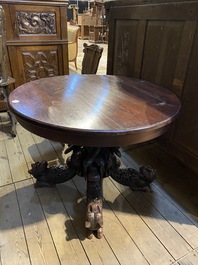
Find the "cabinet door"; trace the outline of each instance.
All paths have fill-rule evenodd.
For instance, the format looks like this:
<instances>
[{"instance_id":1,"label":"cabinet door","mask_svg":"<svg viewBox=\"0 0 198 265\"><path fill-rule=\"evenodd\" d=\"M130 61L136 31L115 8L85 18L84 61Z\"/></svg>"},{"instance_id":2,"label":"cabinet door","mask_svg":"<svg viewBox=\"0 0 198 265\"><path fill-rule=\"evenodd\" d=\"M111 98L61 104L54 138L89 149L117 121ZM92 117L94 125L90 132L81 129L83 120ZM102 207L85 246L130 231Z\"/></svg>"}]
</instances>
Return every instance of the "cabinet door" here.
<instances>
[{"instance_id":1,"label":"cabinet door","mask_svg":"<svg viewBox=\"0 0 198 265\"><path fill-rule=\"evenodd\" d=\"M107 73L111 74L136 77L156 83L170 89L180 98L182 107L180 114L173 127L161 140L164 140L165 146L180 159L189 166L198 171L197 163L198 161L198 102L198 80L197 76L198 60L198 15L198 1L188 1L181 3L166 3L134 5L129 2L128 6L118 4L115 0L112 10L110 7L109 28L109 37Z\"/></svg>"},{"instance_id":2,"label":"cabinet door","mask_svg":"<svg viewBox=\"0 0 198 265\"><path fill-rule=\"evenodd\" d=\"M28 40L43 40L48 40L46 39L55 40L61 38L60 29L60 13L58 7L26 5L10 5L10 12L12 28L12 35L10 39L23 41Z\"/></svg>"},{"instance_id":3,"label":"cabinet door","mask_svg":"<svg viewBox=\"0 0 198 265\"><path fill-rule=\"evenodd\" d=\"M13 71L13 76L16 76L16 84L15 82L16 87L27 82L35 80L41 78L50 77L59 75L64 74L63 59L61 55L63 53L61 45L53 45L49 46L9 46L9 57L13 59L11 63L12 73Z\"/></svg>"}]
</instances>

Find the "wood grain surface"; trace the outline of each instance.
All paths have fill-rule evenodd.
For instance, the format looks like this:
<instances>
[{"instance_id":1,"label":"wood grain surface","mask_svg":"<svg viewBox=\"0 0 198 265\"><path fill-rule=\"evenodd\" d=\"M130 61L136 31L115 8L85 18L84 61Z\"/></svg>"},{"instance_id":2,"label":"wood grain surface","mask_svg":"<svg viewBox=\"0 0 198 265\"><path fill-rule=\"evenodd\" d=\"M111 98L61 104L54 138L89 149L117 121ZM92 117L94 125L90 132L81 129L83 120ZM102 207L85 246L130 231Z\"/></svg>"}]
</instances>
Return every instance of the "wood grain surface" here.
<instances>
[{"instance_id":1,"label":"wood grain surface","mask_svg":"<svg viewBox=\"0 0 198 265\"><path fill-rule=\"evenodd\" d=\"M101 75L74 75L70 76L61 76L42 79L27 83L19 87L12 92L9 98L9 104L20 124L30 131L43 137L53 140L65 142L79 145L94 146L111 146L132 144L146 141L157 137L163 133L177 116L180 108L180 103L177 97L169 90L146 81L125 77Z\"/></svg>"}]
</instances>

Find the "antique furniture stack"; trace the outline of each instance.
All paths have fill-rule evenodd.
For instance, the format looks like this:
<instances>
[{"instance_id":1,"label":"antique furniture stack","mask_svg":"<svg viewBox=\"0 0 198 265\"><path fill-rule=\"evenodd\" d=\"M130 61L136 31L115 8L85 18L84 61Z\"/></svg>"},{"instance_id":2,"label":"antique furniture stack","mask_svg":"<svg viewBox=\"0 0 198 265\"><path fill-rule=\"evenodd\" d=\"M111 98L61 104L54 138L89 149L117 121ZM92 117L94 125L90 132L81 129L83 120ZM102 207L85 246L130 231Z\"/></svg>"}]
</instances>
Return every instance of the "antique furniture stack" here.
<instances>
[{"instance_id":1,"label":"antique furniture stack","mask_svg":"<svg viewBox=\"0 0 198 265\"><path fill-rule=\"evenodd\" d=\"M111 74L141 78L169 88L180 98L182 106L181 113L174 127L166 134L166 138L161 139L161 145L172 155L176 156L185 164L198 172L198 114L198 88L198 77L197 73L198 65L198 1L191 1L177 0L173 1L163 0L124 0L120 1L113 1L107 4L109 19L109 36L108 59L107 73Z\"/></svg>"},{"instance_id":2,"label":"antique furniture stack","mask_svg":"<svg viewBox=\"0 0 198 265\"><path fill-rule=\"evenodd\" d=\"M89 39L89 30L90 18L90 14L88 13L82 13L84 14L79 14L78 17L78 26L80 27L79 38L82 39Z\"/></svg>"},{"instance_id":3,"label":"antique furniture stack","mask_svg":"<svg viewBox=\"0 0 198 265\"><path fill-rule=\"evenodd\" d=\"M90 42L97 43L102 43L107 42L107 28L105 16L105 11L104 0L91 0L87 2L89 2L90 8L87 13L79 14L78 17L78 24L80 28L80 38L85 39L89 39Z\"/></svg>"},{"instance_id":4,"label":"antique furniture stack","mask_svg":"<svg viewBox=\"0 0 198 265\"><path fill-rule=\"evenodd\" d=\"M6 36L7 40L8 54L10 65L8 65L9 71L16 80L15 85L16 87L27 82L44 77L50 77L68 73L68 59L67 36L67 1L63 0L55 0L51 1L39 0L41 1L33 0L28 1L26 0L13 1L15 0L3 0L1 3L5 12L7 24L7 29Z\"/></svg>"}]
</instances>

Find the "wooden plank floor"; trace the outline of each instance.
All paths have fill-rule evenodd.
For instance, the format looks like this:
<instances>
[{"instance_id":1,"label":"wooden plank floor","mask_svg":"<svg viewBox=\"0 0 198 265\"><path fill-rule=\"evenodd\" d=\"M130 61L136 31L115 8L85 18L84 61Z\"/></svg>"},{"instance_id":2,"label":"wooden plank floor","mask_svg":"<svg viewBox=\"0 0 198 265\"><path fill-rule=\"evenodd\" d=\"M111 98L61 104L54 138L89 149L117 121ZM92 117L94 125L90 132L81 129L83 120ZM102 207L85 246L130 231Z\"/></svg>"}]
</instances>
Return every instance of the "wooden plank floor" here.
<instances>
[{"instance_id":1,"label":"wooden plank floor","mask_svg":"<svg viewBox=\"0 0 198 265\"><path fill-rule=\"evenodd\" d=\"M77 176L68 182L58 185L54 188L45 188L35 189L33 185L34 181L28 173L28 168L36 161L46 160L53 164L63 163L65 158L62 152L61 144L44 139L30 133L17 124L17 138L11 138L9 134L9 121L6 113L1 113L0 132L0 265L57 265L81 265L115 265L119 264L124 265L167 265L171 264L180 265L198 265L198 230L197 225L198 209L197 205L198 201L198 176L164 153L157 145L152 143L138 147L126 147L122 149L122 159L124 165L137 167L138 163L151 165L156 168L159 176L152 185L152 192L132 192L129 188L116 183L110 178L104 180L104 237L100 240L94 238L90 240L86 239L84 226L86 183L84 179Z\"/></svg>"}]
</instances>

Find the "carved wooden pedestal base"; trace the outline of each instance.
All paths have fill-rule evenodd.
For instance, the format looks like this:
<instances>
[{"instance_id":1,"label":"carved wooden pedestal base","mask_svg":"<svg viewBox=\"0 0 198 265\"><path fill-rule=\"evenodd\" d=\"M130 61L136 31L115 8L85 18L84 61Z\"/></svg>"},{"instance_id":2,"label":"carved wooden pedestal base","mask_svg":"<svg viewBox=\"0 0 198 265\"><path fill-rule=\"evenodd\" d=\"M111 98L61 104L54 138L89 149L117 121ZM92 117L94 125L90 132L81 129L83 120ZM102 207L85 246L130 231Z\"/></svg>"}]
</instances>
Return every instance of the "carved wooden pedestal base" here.
<instances>
[{"instance_id":1,"label":"carved wooden pedestal base","mask_svg":"<svg viewBox=\"0 0 198 265\"><path fill-rule=\"evenodd\" d=\"M72 155L67 160L66 165L48 167L48 163L45 161L34 163L29 171L37 180L35 187L53 186L56 184L65 182L72 178L77 174L83 177L87 180L87 209L85 221L85 226L87 229L87 238L92 238L95 232L97 238L101 238L103 234L103 225L102 202L102 184L103 178L110 176L119 183L129 186L133 190L141 190L145 191L150 189L150 184L156 177L155 171L149 166L140 166L139 172L131 168L120 168L120 160L121 154L117 147L110 148L100 147L102 148L74 146L69 146L65 153L68 153L72 151Z\"/></svg>"}]
</instances>

